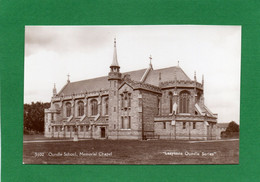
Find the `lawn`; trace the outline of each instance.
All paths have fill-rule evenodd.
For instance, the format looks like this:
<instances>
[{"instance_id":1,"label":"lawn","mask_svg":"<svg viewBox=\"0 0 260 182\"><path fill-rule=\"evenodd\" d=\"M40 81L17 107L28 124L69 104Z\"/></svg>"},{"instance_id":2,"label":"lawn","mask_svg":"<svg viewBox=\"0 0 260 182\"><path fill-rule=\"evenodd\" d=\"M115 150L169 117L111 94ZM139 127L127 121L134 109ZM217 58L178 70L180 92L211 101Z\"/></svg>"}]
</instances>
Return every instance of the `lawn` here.
<instances>
[{"instance_id":1,"label":"lawn","mask_svg":"<svg viewBox=\"0 0 260 182\"><path fill-rule=\"evenodd\" d=\"M24 143L23 154L23 160L24 164L238 164L239 160L239 140L231 141L221 141L199 142L180 141L158 140L142 141L120 140L85 140L76 142L70 141L47 141L45 142L40 142Z\"/></svg>"}]
</instances>

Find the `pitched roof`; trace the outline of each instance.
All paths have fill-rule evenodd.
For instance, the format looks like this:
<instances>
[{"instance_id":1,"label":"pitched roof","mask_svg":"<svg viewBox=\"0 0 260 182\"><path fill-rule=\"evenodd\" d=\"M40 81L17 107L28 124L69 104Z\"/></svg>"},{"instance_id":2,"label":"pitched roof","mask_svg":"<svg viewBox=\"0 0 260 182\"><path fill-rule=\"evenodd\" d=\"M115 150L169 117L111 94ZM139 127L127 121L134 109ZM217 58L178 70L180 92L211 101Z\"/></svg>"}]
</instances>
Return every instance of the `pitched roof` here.
<instances>
[{"instance_id":1,"label":"pitched roof","mask_svg":"<svg viewBox=\"0 0 260 182\"><path fill-rule=\"evenodd\" d=\"M105 76L101 77L85 80L74 82L70 82L66 84L62 90L58 93L58 96L65 95L69 95L73 93L89 92L109 89L109 87L108 76ZM162 82L167 81L174 80L176 74L177 80L186 80L190 81L190 79L184 72L180 67L176 66L177 67L172 67L155 70L150 70L144 82L145 83L150 84L155 86L159 86L159 81ZM139 70L122 73L123 78L126 74L130 75L131 80L139 82L144 74L146 70L147 69L143 69ZM159 80L159 74L161 74L161 80Z\"/></svg>"},{"instance_id":2,"label":"pitched roof","mask_svg":"<svg viewBox=\"0 0 260 182\"><path fill-rule=\"evenodd\" d=\"M107 90L109 87L108 76L104 76L102 77L101 77L85 80L75 82L71 82L67 83L64 87L58 94L58 96L61 96L62 94L67 95L69 95L73 93L89 92L103 90ZM140 80L146 69L142 69L140 70L133 71L129 72L126 72L122 74L123 76L127 74L129 74L132 80L136 81L140 81Z\"/></svg>"},{"instance_id":3,"label":"pitched roof","mask_svg":"<svg viewBox=\"0 0 260 182\"><path fill-rule=\"evenodd\" d=\"M173 66L175 67L162 68L164 69L150 70L150 71L146 78L145 83L148 83L157 86L159 86L159 82L169 81L171 80L175 80L175 74L177 80L182 80L189 81L191 80L184 72L179 66ZM158 79L161 77L161 80Z\"/></svg>"}]
</instances>

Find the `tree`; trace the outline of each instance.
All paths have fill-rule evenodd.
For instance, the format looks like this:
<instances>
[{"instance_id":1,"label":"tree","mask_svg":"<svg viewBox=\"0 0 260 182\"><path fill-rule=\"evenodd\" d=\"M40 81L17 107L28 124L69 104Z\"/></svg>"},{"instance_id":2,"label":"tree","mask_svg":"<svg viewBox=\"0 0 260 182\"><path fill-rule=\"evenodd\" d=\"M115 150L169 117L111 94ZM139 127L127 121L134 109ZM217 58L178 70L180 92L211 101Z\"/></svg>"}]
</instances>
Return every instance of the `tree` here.
<instances>
[{"instance_id":1,"label":"tree","mask_svg":"<svg viewBox=\"0 0 260 182\"><path fill-rule=\"evenodd\" d=\"M50 107L50 103L46 103L36 102L37 103L32 102L31 104L24 104L24 131L34 131L43 132L44 130L44 109L48 108Z\"/></svg>"},{"instance_id":2,"label":"tree","mask_svg":"<svg viewBox=\"0 0 260 182\"><path fill-rule=\"evenodd\" d=\"M239 132L239 126L236 122L232 121L233 122L230 122L226 130L226 132L230 132L228 133L233 132Z\"/></svg>"}]
</instances>

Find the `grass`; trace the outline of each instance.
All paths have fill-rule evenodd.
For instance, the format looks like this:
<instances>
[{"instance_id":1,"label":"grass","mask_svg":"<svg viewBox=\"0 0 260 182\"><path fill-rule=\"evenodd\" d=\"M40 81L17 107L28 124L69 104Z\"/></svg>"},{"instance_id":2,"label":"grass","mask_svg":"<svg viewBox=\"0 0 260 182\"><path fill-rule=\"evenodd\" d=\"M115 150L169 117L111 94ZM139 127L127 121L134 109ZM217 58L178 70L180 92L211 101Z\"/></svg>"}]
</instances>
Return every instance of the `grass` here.
<instances>
[{"instance_id":1,"label":"grass","mask_svg":"<svg viewBox=\"0 0 260 182\"><path fill-rule=\"evenodd\" d=\"M187 141L152 140L148 141L117 140L87 140L75 142L71 141L64 141L59 141L46 142L24 143L23 156L24 164L238 164L239 160L239 140L233 141L229 141L201 142L191 143ZM76 156L64 156L64 152L67 154L76 154ZM50 154L57 154L59 153L63 156L50 156ZM89 156L80 156L80 152L87 154ZM36 154L45 156L41 156L35 157ZM103 155L107 153L107 157Z\"/></svg>"}]
</instances>

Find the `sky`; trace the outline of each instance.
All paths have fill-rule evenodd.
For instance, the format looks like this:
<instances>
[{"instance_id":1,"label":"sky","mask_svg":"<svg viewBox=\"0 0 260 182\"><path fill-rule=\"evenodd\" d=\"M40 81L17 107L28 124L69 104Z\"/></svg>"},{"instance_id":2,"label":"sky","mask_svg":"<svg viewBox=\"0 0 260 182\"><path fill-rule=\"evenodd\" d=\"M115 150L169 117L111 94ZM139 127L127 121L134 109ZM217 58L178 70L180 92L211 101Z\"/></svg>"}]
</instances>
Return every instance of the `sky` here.
<instances>
[{"instance_id":1,"label":"sky","mask_svg":"<svg viewBox=\"0 0 260 182\"><path fill-rule=\"evenodd\" d=\"M113 58L113 49L114 39L116 36L117 42L117 54L121 72L143 69L149 67L149 56L152 55L152 64L154 69L177 66L179 60L179 65L190 78L194 79L194 73L196 70L197 81L201 83L202 75L204 75L204 89L205 105L214 113L218 113L218 122L226 122L235 121L239 124L240 95L241 45L241 26L221 26L177 25L167 25L163 26L25 26L25 49L24 72L24 103L39 102L51 102L52 92L55 83L58 92L66 83L68 73L71 82L93 78L107 75Z\"/></svg>"}]
</instances>

